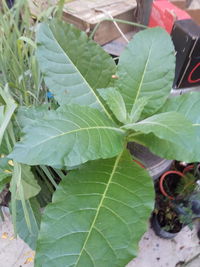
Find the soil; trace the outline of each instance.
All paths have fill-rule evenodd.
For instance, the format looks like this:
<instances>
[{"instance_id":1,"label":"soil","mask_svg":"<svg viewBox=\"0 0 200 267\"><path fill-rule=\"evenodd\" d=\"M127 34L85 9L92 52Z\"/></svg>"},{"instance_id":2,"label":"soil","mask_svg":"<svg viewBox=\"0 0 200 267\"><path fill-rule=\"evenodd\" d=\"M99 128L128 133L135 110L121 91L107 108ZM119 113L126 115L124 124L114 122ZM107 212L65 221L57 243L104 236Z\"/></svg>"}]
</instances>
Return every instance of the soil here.
<instances>
[{"instance_id":1,"label":"soil","mask_svg":"<svg viewBox=\"0 0 200 267\"><path fill-rule=\"evenodd\" d=\"M176 212L172 209L168 209L167 211L165 210L159 210L157 214L157 219L159 223L163 230L170 233L177 233L181 230L183 226L181 222L180 223L179 218Z\"/></svg>"},{"instance_id":2,"label":"soil","mask_svg":"<svg viewBox=\"0 0 200 267\"><path fill-rule=\"evenodd\" d=\"M178 233L183 227L187 221L185 221L181 214L180 206L184 205L184 207L187 207L187 202L185 197L187 196L187 191L185 190L184 196L181 192L177 193L179 190L180 184L181 179L186 179L177 174L168 174L165 178L163 182L163 187L168 196L174 197L171 199L163 195L160 189L159 182L159 178L155 183L155 189L156 195L154 215L157 219L158 223L163 230L170 233ZM179 162L175 162L173 168L173 169L182 173L185 169L185 165ZM194 182L191 190L194 190ZM191 172L189 169L187 173ZM182 180L182 182L184 181L186 180Z\"/></svg>"},{"instance_id":3,"label":"soil","mask_svg":"<svg viewBox=\"0 0 200 267\"><path fill-rule=\"evenodd\" d=\"M155 203L155 208L154 213L156 216L159 224L164 231L171 233L177 233L182 229L183 225L180 221L179 216L175 210L175 208L174 201L167 198L167 197L163 196L160 190L159 185L159 181L158 179L155 183L156 198ZM175 174L171 174L167 176L166 177L163 185L168 195L175 197L177 197L176 189L181 178L179 175Z\"/></svg>"}]
</instances>

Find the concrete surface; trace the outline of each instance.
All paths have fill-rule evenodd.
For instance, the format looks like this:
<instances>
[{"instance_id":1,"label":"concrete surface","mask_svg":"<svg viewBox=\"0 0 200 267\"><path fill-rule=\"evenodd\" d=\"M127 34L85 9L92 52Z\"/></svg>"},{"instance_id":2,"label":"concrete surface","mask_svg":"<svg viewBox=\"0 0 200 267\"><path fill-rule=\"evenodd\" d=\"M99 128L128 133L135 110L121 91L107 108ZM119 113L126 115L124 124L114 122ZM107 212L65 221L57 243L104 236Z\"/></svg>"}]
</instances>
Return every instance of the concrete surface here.
<instances>
[{"instance_id":1,"label":"concrete surface","mask_svg":"<svg viewBox=\"0 0 200 267\"><path fill-rule=\"evenodd\" d=\"M129 263L126 267L200 267L200 251L200 243L197 237L197 232L195 227L192 232L189 228L185 227L177 236L174 240L165 240L157 237L151 229L146 232L140 242L140 248L139 253L137 258ZM14 239L13 229L9 214L7 210L8 209L4 209L5 221L0 223L0 267L33 267L34 253L20 238ZM189 262L186 264L182 262L184 262ZM54 267L60 267L59 265Z\"/></svg>"},{"instance_id":2,"label":"concrete surface","mask_svg":"<svg viewBox=\"0 0 200 267\"><path fill-rule=\"evenodd\" d=\"M7 209L3 208L4 218L5 216L5 220L4 222L0 221L0 267L33 267L34 252L19 238L15 239L14 236L13 226L12 225L9 213L8 213Z\"/></svg>"},{"instance_id":3,"label":"concrete surface","mask_svg":"<svg viewBox=\"0 0 200 267\"><path fill-rule=\"evenodd\" d=\"M192 231L187 227L183 228L181 232L172 240L167 240L157 237L151 229L145 234L140 242L140 248L139 253L137 258L129 263L126 267L180 267L184 266L191 267L200 267L200 258L194 256L200 255L200 241L197 236L197 225Z\"/></svg>"}]
</instances>

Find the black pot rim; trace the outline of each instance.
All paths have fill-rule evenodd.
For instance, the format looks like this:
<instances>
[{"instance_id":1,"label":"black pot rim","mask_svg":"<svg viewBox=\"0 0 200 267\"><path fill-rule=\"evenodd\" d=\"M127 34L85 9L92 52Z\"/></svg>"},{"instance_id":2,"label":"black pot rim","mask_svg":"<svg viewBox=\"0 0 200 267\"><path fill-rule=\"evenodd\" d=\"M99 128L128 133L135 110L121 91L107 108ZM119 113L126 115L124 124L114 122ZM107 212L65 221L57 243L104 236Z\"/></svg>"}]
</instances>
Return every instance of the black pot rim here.
<instances>
[{"instance_id":1,"label":"black pot rim","mask_svg":"<svg viewBox=\"0 0 200 267\"><path fill-rule=\"evenodd\" d=\"M183 227L176 233L171 233L163 229L160 225L158 221L157 216L155 213L153 213L150 222L151 220L151 226L157 236L158 236L165 239L171 239L175 237L182 229Z\"/></svg>"}]
</instances>

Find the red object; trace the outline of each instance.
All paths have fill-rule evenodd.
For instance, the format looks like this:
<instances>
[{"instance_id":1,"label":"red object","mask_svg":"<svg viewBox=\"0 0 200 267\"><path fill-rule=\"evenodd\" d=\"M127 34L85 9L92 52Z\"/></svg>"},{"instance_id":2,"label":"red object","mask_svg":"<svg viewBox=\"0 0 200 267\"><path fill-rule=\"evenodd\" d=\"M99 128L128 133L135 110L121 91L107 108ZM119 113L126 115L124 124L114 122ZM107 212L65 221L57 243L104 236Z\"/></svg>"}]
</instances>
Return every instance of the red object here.
<instances>
[{"instance_id":1,"label":"red object","mask_svg":"<svg viewBox=\"0 0 200 267\"><path fill-rule=\"evenodd\" d=\"M162 194L172 200L176 199L172 196L168 195L164 188L163 183L166 176L170 174L176 174L180 176L180 177L184 177L184 174L182 172L176 171L168 171L164 173L161 177L159 181L159 186Z\"/></svg>"},{"instance_id":2,"label":"red object","mask_svg":"<svg viewBox=\"0 0 200 267\"><path fill-rule=\"evenodd\" d=\"M190 15L188 13L177 7L168 1L166 0L158 0L153 2L152 7L149 23L149 24L150 27L154 27L159 26L163 28L169 33L171 33L174 22L177 20L191 19Z\"/></svg>"},{"instance_id":3,"label":"red object","mask_svg":"<svg viewBox=\"0 0 200 267\"><path fill-rule=\"evenodd\" d=\"M200 78L193 80L195 79L192 79L193 74L196 72L200 73L200 62L198 63L197 64L194 68L193 68L188 77L188 82L191 83L196 83L200 82Z\"/></svg>"},{"instance_id":4,"label":"red object","mask_svg":"<svg viewBox=\"0 0 200 267\"><path fill-rule=\"evenodd\" d=\"M139 161L135 159L133 161L139 165L141 167L145 169L145 166Z\"/></svg>"},{"instance_id":5,"label":"red object","mask_svg":"<svg viewBox=\"0 0 200 267\"><path fill-rule=\"evenodd\" d=\"M188 166L184 168L183 173L184 174L185 174L190 171L194 169L194 165L188 165Z\"/></svg>"}]
</instances>

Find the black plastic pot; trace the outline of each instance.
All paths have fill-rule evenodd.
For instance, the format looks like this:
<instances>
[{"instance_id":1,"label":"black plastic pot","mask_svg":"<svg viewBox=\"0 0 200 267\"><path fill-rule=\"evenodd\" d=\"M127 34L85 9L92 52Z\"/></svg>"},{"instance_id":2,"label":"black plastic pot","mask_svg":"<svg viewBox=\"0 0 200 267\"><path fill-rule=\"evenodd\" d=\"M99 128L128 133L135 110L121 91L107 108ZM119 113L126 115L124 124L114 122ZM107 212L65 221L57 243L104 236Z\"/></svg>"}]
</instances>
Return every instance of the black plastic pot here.
<instances>
[{"instance_id":1,"label":"black plastic pot","mask_svg":"<svg viewBox=\"0 0 200 267\"><path fill-rule=\"evenodd\" d=\"M173 239L181 230L182 228L180 230L180 231L179 231L175 233L169 232L163 229L160 224L157 217L157 214L153 213L153 214L151 218L151 226L157 236L158 236L165 239Z\"/></svg>"}]
</instances>

